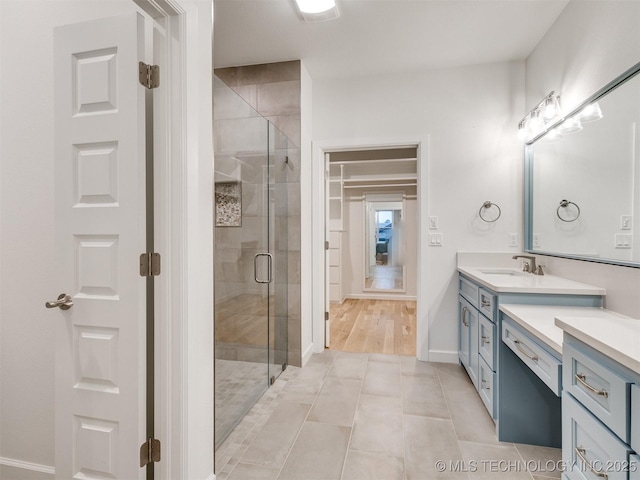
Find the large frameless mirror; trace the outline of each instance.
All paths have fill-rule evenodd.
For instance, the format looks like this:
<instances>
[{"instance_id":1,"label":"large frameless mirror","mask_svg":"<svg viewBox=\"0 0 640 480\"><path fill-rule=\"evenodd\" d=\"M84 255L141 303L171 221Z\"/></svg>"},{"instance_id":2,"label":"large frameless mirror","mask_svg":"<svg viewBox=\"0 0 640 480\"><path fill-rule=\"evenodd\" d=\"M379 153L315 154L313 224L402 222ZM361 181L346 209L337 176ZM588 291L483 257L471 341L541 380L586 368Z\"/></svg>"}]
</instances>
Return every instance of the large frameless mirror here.
<instances>
[{"instance_id":1,"label":"large frameless mirror","mask_svg":"<svg viewBox=\"0 0 640 480\"><path fill-rule=\"evenodd\" d=\"M634 215L640 211L640 74L640 62L598 91L562 120L531 141L525 148L526 167L525 198L526 252L631 266L640 267L640 219Z\"/></svg>"},{"instance_id":2,"label":"large frameless mirror","mask_svg":"<svg viewBox=\"0 0 640 480\"><path fill-rule=\"evenodd\" d=\"M364 203L365 233L364 237L365 243L363 250L365 254L364 269L364 291L387 290L385 291L406 292L406 287L404 258L405 242L403 228L403 223L405 207L403 194L366 194Z\"/></svg>"}]
</instances>

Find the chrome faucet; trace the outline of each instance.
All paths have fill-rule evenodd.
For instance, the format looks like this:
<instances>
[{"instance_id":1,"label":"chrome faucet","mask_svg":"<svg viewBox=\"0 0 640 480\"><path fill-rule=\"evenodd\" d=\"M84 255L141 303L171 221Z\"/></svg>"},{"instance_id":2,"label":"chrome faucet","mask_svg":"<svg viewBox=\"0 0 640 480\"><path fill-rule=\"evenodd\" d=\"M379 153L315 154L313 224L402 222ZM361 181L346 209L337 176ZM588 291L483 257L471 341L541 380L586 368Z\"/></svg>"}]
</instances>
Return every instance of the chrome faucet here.
<instances>
[{"instance_id":1,"label":"chrome faucet","mask_svg":"<svg viewBox=\"0 0 640 480\"><path fill-rule=\"evenodd\" d=\"M523 272L530 272L536 275L543 275L542 269L536 267L536 258L532 256L526 255L515 255L511 258L515 259L522 258L527 260L523 262Z\"/></svg>"}]
</instances>

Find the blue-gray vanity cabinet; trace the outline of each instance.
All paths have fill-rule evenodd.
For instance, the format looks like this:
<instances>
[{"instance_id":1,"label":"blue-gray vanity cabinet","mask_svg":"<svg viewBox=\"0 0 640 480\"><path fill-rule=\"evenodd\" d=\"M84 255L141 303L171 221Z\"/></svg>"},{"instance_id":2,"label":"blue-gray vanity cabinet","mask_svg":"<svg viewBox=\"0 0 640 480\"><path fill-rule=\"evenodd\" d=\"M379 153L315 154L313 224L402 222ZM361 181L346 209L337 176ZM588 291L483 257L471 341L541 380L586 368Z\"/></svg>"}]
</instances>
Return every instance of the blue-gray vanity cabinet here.
<instances>
[{"instance_id":1,"label":"blue-gray vanity cabinet","mask_svg":"<svg viewBox=\"0 0 640 480\"><path fill-rule=\"evenodd\" d=\"M472 382L491 416L495 419L495 351L495 332L496 298L494 293L461 276L459 276L459 346L458 350L460 363L464 366ZM486 314L491 315L489 319Z\"/></svg>"},{"instance_id":2,"label":"blue-gray vanity cabinet","mask_svg":"<svg viewBox=\"0 0 640 480\"><path fill-rule=\"evenodd\" d=\"M478 320L479 314L475 307L461 295L459 297L459 343L458 350L460 362L466 370L475 387L478 388L478 375L479 371L478 366Z\"/></svg>"},{"instance_id":3,"label":"blue-gray vanity cabinet","mask_svg":"<svg viewBox=\"0 0 640 480\"><path fill-rule=\"evenodd\" d=\"M631 388L631 441L630 445L636 452L640 452L640 385L634 384ZM638 465L639 469L640 465Z\"/></svg>"},{"instance_id":4,"label":"blue-gray vanity cabinet","mask_svg":"<svg viewBox=\"0 0 640 480\"><path fill-rule=\"evenodd\" d=\"M562 388L562 359L555 355L548 350L538 341L521 328L509 317L505 316L502 322L502 341L524 362L526 366L542 380L551 390L555 395L560 396Z\"/></svg>"},{"instance_id":5,"label":"blue-gray vanity cabinet","mask_svg":"<svg viewBox=\"0 0 640 480\"><path fill-rule=\"evenodd\" d=\"M541 370L534 375L510 348L502 342L501 331L502 316L499 312L500 303L601 307L603 296L596 294L564 294L519 292L515 291L497 292L461 272L458 278L459 293L458 322L459 329L458 346L459 361L464 367L496 425L499 440L559 447L561 443L560 420L560 360L548 354L536 367ZM539 380L536 374L549 386L548 390L539 387ZM521 402L528 404L528 409L521 408Z\"/></svg>"},{"instance_id":6,"label":"blue-gray vanity cabinet","mask_svg":"<svg viewBox=\"0 0 640 480\"><path fill-rule=\"evenodd\" d=\"M595 478L606 478L610 480L627 480L628 476L630 448L602 424L586 409L570 395L564 395L562 400L563 416L563 460L566 470L567 477L571 480L591 480Z\"/></svg>"},{"instance_id":7,"label":"blue-gray vanity cabinet","mask_svg":"<svg viewBox=\"0 0 640 480\"><path fill-rule=\"evenodd\" d=\"M563 428L562 451L564 464L569 467L564 475L569 480L590 480L594 478L606 478L610 480L636 480L640 478L637 450L637 394L639 390L640 375L632 371L565 332L563 347L563 361L564 365L563 380L564 387L562 400Z\"/></svg>"},{"instance_id":8,"label":"blue-gray vanity cabinet","mask_svg":"<svg viewBox=\"0 0 640 480\"><path fill-rule=\"evenodd\" d=\"M630 480L640 480L640 455L634 454L630 456L629 479Z\"/></svg>"}]
</instances>

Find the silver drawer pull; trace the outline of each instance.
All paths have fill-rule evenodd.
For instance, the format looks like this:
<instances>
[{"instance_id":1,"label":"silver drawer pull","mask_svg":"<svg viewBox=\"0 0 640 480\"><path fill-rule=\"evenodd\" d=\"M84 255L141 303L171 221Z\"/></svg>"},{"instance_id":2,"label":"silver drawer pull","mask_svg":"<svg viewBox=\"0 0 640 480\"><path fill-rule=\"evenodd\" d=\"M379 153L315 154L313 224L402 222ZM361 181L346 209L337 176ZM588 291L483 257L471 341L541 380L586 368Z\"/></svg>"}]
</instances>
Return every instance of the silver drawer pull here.
<instances>
[{"instance_id":1,"label":"silver drawer pull","mask_svg":"<svg viewBox=\"0 0 640 480\"><path fill-rule=\"evenodd\" d=\"M608 474L597 469L586 459L586 449L582 447L575 447L575 451L577 455L580 459L587 467L590 471L594 473L596 476L604 479L608 479Z\"/></svg>"},{"instance_id":2,"label":"silver drawer pull","mask_svg":"<svg viewBox=\"0 0 640 480\"><path fill-rule=\"evenodd\" d=\"M575 375L576 380L591 392L597 395L602 396L605 398L608 398L608 394L607 390L603 389L599 390L586 382L586 377L584 374L580 373Z\"/></svg>"},{"instance_id":3,"label":"silver drawer pull","mask_svg":"<svg viewBox=\"0 0 640 480\"><path fill-rule=\"evenodd\" d=\"M490 338L486 336L481 336L482 342L486 344L489 344L490 342Z\"/></svg>"},{"instance_id":4,"label":"silver drawer pull","mask_svg":"<svg viewBox=\"0 0 640 480\"><path fill-rule=\"evenodd\" d=\"M482 382L481 380L481 385L483 389L490 390L490 386L483 380Z\"/></svg>"},{"instance_id":5,"label":"silver drawer pull","mask_svg":"<svg viewBox=\"0 0 640 480\"><path fill-rule=\"evenodd\" d=\"M465 327L468 327L469 325L469 324L466 320L466 314L468 311L468 309L465 305L462 310L462 322Z\"/></svg>"},{"instance_id":6,"label":"silver drawer pull","mask_svg":"<svg viewBox=\"0 0 640 480\"><path fill-rule=\"evenodd\" d=\"M491 303L487 301L483 300L481 302L481 306L484 307L490 307L491 305Z\"/></svg>"},{"instance_id":7,"label":"silver drawer pull","mask_svg":"<svg viewBox=\"0 0 640 480\"><path fill-rule=\"evenodd\" d=\"M521 347L521 342L515 338L514 342L519 351L521 352L527 357L536 362L539 360L538 356L530 354Z\"/></svg>"}]
</instances>

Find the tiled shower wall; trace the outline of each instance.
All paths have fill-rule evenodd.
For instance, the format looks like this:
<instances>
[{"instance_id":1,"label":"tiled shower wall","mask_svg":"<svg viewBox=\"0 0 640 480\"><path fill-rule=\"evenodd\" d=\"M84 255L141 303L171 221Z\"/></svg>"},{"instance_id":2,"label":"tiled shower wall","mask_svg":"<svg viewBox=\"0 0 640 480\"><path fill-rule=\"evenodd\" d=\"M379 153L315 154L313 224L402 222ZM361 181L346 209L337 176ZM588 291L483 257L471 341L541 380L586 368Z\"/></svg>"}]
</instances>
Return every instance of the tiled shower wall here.
<instances>
[{"instance_id":1,"label":"tiled shower wall","mask_svg":"<svg viewBox=\"0 0 640 480\"><path fill-rule=\"evenodd\" d=\"M300 60L276 63L217 69L213 72L257 111L271 122L287 136L293 145L289 152L289 161L286 181L288 205L288 338L288 363L295 366L301 366L301 301L300 274L300 166L301 122L300 100L301 84L301 69Z\"/></svg>"}]
</instances>

